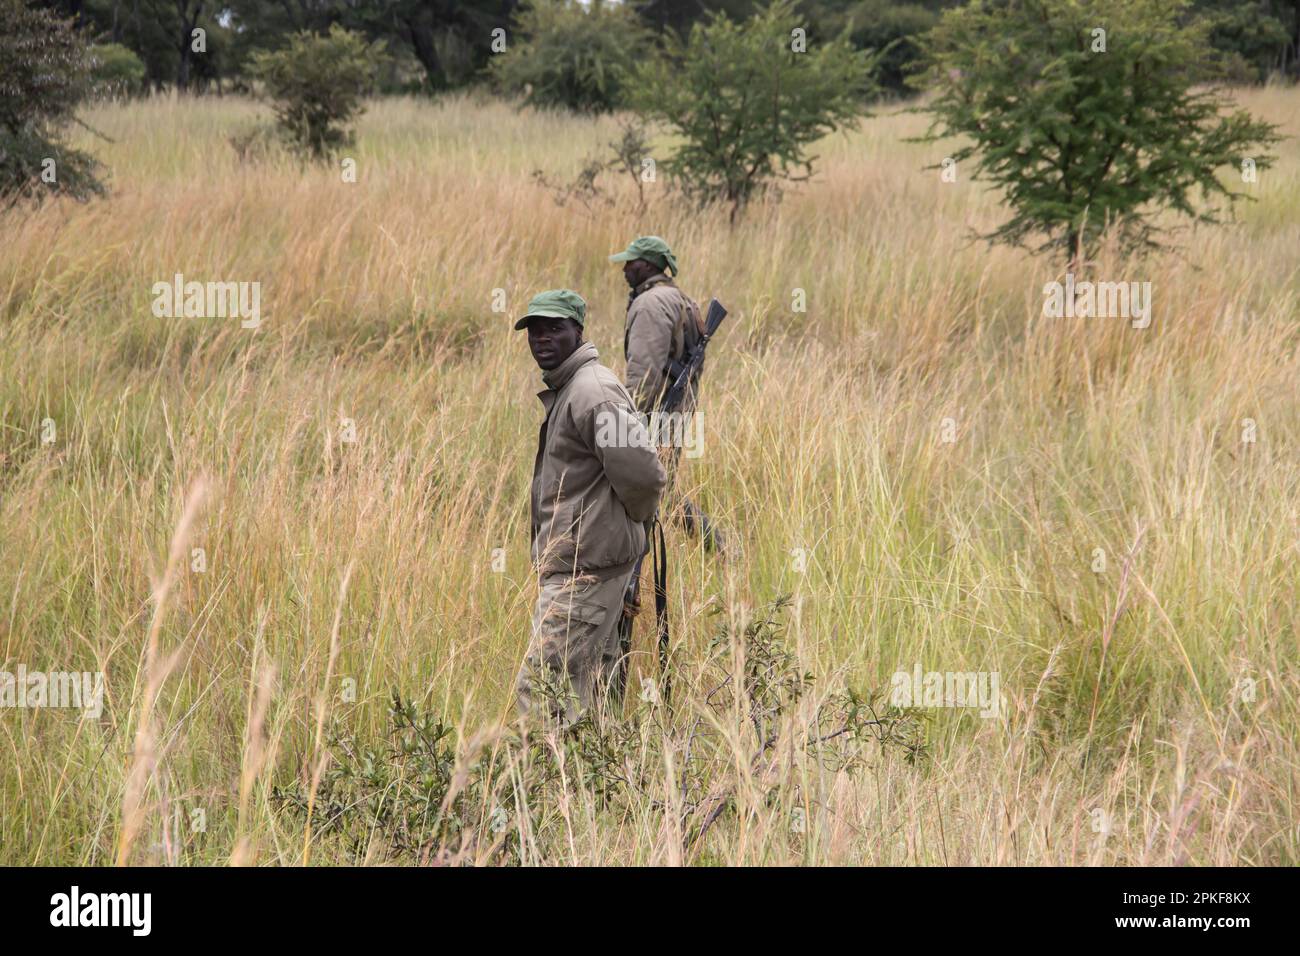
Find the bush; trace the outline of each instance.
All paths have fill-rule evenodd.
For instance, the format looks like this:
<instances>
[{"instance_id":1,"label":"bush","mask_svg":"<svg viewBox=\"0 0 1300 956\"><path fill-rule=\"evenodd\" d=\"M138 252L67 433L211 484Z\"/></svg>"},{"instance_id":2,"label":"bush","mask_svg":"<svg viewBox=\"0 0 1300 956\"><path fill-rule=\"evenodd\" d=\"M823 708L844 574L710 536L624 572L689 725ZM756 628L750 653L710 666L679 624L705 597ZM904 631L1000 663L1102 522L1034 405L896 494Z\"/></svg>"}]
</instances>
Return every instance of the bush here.
<instances>
[{"instance_id":1,"label":"bush","mask_svg":"<svg viewBox=\"0 0 1300 956\"><path fill-rule=\"evenodd\" d=\"M535 0L520 12L516 27L523 40L509 43L506 52L494 58L491 66L498 88L504 92L523 95L529 105L566 108L586 112L607 112L621 105L627 76L649 49L649 35L629 5L593 0L588 7L572 0Z\"/></svg>"},{"instance_id":2,"label":"bush","mask_svg":"<svg viewBox=\"0 0 1300 956\"><path fill-rule=\"evenodd\" d=\"M1211 59L1204 22L1183 23L1185 0L974 0L969 6L948 11L928 39L928 79L937 93L926 109L935 117L928 139L959 135L970 139L950 155L956 163L974 157L976 175L1003 188L1014 215L1010 221L984 238L1020 245L1036 234L1047 237L1038 250L1053 250L1066 257L1091 256L1107 229L1113 228L1122 249L1156 245L1152 214L1169 207L1199 222L1217 222L1212 200L1238 197L1217 178L1216 170L1251 158L1260 170L1271 164L1265 148L1279 139L1275 128L1240 111L1222 116L1227 100L1212 88L1200 87Z\"/></svg>"},{"instance_id":3,"label":"bush","mask_svg":"<svg viewBox=\"0 0 1300 956\"><path fill-rule=\"evenodd\" d=\"M881 87L894 92L906 91L908 71L920 56L919 38L937 23L939 13L915 3L896 3L891 0L861 0L825 17L820 26L837 30L847 29L850 42L857 48L868 48L882 51L878 80Z\"/></svg>"},{"instance_id":4,"label":"bush","mask_svg":"<svg viewBox=\"0 0 1300 956\"><path fill-rule=\"evenodd\" d=\"M85 43L67 21L62 21L46 10L28 8L22 0L0 0L0 202L8 205L23 198L38 199L53 191L81 199L105 192L97 177L99 166L94 158L63 143L60 133L75 117L75 108L90 94L89 61Z\"/></svg>"},{"instance_id":5,"label":"bush","mask_svg":"<svg viewBox=\"0 0 1300 956\"><path fill-rule=\"evenodd\" d=\"M708 646L706 658L688 662L673 685L687 687L671 708L644 694L625 720L616 711L599 720L590 712L561 735L484 729L459 740L454 724L392 693L389 731L384 737L358 736L340 719L329 730L330 765L317 790L300 780L272 790L272 805L310 825L313 839L330 838L347 847L355 858L443 865L561 861L573 845L562 808L587 797L613 827L640 818L658 834L678 834L687 861L701 859L714 826L739 826L737 805L801 807L819 776L865 772L883 754L921 765L927 758L926 727L920 712L891 705L884 692L816 692L817 680L785 645L783 616L790 600L781 597L740 628L722 628ZM671 767L676 800L664 801L664 767Z\"/></svg>"},{"instance_id":6,"label":"bush","mask_svg":"<svg viewBox=\"0 0 1300 956\"><path fill-rule=\"evenodd\" d=\"M261 51L253 57L252 72L265 86L266 93L272 101L281 133L292 148L314 159L325 159L339 148L353 143L353 134L346 126L364 109L360 101L372 89L382 54L381 43L368 44L360 35L344 29L335 24L325 37L303 32L291 37L287 47L273 52Z\"/></svg>"},{"instance_id":7,"label":"bush","mask_svg":"<svg viewBox=\"0 0 1300 956\"><path fill-rule=\"evenodd\" d=\"M636 202L633 210L637 216L646 213L647 199L643 174L643 160L650 152L646 129L635 121L627 121L621 124L618 138L607 143L605 149L587 159L572 181L558 181L541 169L535 169L532 174L535 182L551 191L558 206L580 205L589 215L616 205L617 196L602 186L601 179L606 172L620 173L634 184L636 189Z\"/></svg>"},{"instance_id":8,"label":"bush","mask_svg":"<svg viewBox=\"0 0 1300 956\"><path fill-rule=\"evenodd\" d=\"M95 95L107 97L122 97L134 95L143 91L147 71L142 60L130 49L119 44L109 43L92 45L88 48L91 82Z\"/></svg>"},{"instance_id":9,"label":"bush","mask_svg":"<svg viewBox=\"0 0 1300 956\"><path fill-rule=\"evenodd\" d=\"M854 50L846 40L816 43L807 40L804 52L796 52L801 22L791 2L779 0L740 24L719 13L693 27L686 41L668 34L664 57L643 63L635 75L633 104L644 116L663 120L684 140L664 166L697 201L724 201L732 207L732 219L755 194L782 179L808 178L813 162L806 148L818 138L863 114L878 56Z\"/></svg>"}]
</instances>

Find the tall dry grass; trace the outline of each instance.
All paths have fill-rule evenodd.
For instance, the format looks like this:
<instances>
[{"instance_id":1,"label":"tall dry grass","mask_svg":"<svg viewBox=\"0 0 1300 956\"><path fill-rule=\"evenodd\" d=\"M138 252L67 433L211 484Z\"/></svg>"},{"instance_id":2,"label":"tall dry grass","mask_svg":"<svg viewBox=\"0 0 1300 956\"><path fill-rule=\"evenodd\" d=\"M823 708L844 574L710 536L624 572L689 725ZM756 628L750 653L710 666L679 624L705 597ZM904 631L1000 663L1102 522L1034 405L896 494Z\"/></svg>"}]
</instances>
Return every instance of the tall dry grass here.
<instances>
[{"instance_id":1,"label":"tall dry grass","mask_svg":"<svg viewBox=\"0 0 1300 956\"><path fill-rule=\"evenodd\" d=\"M378 846L357 855L272 806L272 786L319 779L325 719L379 735L392 688L458 721L467 738L506 717L535 589L527 564L527 483L540 411L537 373L509 320L535 290L565 284L590 300L590 334L608 363L621 368L622 277L605 258L639 233L666 235L680 254L686 288L732 308L706 381L706 453L683 478L740 545L725 562L672 534L674 628L683 656L701 652L721 613L735 621L784 592L797 601L788 640L811 668L861 687L886 684L894 670L997 671L1010 707L1005 721L948 708L930 714L930 759L916 766L885 753L864 776L800 771L800 787L718 820L700 857L651 808L611 822L576 782L562 813L566 839L544 856L527 834L529 862L1289 864L1300 858L1297 683L1300 147L1289 139L1234 225L1182 235L1180 253L1099 263L1101 275L1152 282L1156 320L1144 331L1119 320L1048 320L1040 315L1042 283L1058 276L1055 264L969 240L999 221L998 199L967 181L940 182L937 149L903 142L923 121L889 113L822 144L817 179L751 211L739 225L671 203L660 183L639 215L624 185L610 209L559 208L529 173L569 174L616 132L613 122L534 114L469 99L375 102L359 126L356 183L279 158L242 164L225 139L260 116L256 106L231 98L104 105L87 118L113 141L89 143L113 171L111 199L4 213L0 285L0 668L104 671L108 690L100 720L52 709L0 711L0 863L333 863L383 860ZM153 317L151 285L173 276L262 282L263 324ZM1300 90L1244 91L1246 107L1300 135ZM792 803L809 807L808 827L791 832ZM650 636L640 634L638 668L651 672ZM207 573L188 571L193 547L205 549ZM508 314L490 311L495 289L505 290ZM505 548L506 571L491 571L493 548ZM355 421L357 442L341 441L344 418ZM41 444L43 420L55 422L57 440Z\"/></svg>"}]
</instances>

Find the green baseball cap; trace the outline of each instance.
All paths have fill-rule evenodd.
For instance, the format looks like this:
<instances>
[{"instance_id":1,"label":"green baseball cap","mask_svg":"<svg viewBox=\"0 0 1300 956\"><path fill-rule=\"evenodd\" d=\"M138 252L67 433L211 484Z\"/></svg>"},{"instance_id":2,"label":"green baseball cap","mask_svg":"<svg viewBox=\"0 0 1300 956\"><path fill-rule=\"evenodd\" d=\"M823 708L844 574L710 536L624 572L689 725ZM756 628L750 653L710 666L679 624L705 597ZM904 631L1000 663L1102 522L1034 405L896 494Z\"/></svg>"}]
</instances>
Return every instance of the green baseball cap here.
<instances>
[{"instance_id":1,"label":"green baseball cap","mask_svg":"<svg viewBox=\"0 0 1300 956\"><path fill-rule=\"evenodd\" d=\"M515 330L523 330L531 317L549 317L574 319L580 327L585 327L586 302L578 293L565 289L557 289L544 291L533 297L528 306L526 314L515 323Z\"/></svg>"},{"instance_id":2,"label":"green baseball cap","mask_svg":"<svg viewBox=\"0 0 1300 956\"><path fill-rule=\"evenodd\" d=\"M670 270L674 277L678 271L676 259L666 242L657 236L643 236L632 241L624 252L609 256L611 262L625 262L641 259L650 262L662 270Z\"/></svg>"}]
</instances>

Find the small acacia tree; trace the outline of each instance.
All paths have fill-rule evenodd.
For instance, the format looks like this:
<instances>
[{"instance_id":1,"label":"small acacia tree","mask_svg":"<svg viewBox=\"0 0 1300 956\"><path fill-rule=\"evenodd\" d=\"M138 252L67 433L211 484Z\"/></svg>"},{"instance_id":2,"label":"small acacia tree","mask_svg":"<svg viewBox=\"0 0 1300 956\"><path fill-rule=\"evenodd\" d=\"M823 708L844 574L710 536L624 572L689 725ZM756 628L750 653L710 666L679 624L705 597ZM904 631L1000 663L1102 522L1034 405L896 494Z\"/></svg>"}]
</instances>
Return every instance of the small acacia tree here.
<instances>
[{"instance_id":1,"label":"small acacia tree","mask_svg":"<svg viewBox=\"0 0 1300 956\"><path fill-rule=\"evenodd\" d=\"M693 26L686 41L669 32L662 56L644 62L631 80L631 102L644 117L662 120L684 140L665 164L690 196L702 201L722 200L732 207L732 220L755 194L779 181L808 178L814 158L806 150L817 139L864 114L866 97L874 90L873 76L879 55L853 49L846 39L818 42L807 38L805 25L790 0L778 0L740 24L720 12Z\"/></svg>"},{"instance_id":2,"label":"small acacia tree","mask_svg":"<svg viewBox=\"0 0 1300 956\"><path fill-rule=\"evenodd\" d=\"M1106 230L1113 229L1124 249L1157 246L1154 214L1168 208L1200 222L1216 222L1216 202L1240 197L1217 177L1217 170L1251 160L1257 170L1271 164L1265 149L1279 139L1275 128L1240 111L1225 114L1226 96L1206 82L1211 58L1204 22L1188 19L1186 0L974 0L968 6L949 10L927 38L924 80L936 93L925 108L934 118L926 141L959 134L969 140L950 155L957 164L974 157L975 175L1004 189L1013 218L983 238L1019 245L1044 236L1036 251L1051 250L1073 261L1092 255Z\"/></svg>"},{"instance_id":3,"label":"small acacia tree","mask_svg":"<svg viewBox=\"0 0 1300 956\"><path fill-rule=\"evenodd\" d=\"M90 63L85 43L67 21L60 20L47 10L30 8L21 0L0 0L0 204L8 205L24 198L37 199L54 192L82 199L105 192L97 177L99 166L92 156L67 145L60 134L75 118L75 109L90 93Z\"/></svg>"},{"instance_id":4,"label":"small acacia tree","mask_svg":"<svg viewBox=\"0 0 1300 956\"><path fill-rule=\"evenodd\" d=\"M272 101L280 130L292 148L314 159L323 159L354 140L348 125L363 110L362 99L373 87L382 52L381 43L368 44L363 37L334 24L327 35L321 36L306 32L294 34L285 48L275 51L261 51L253 57L252 73L265 84L266 93Z\"/></svg>"},{"instance_id":5,"label":"small acacia tree","mask_svg":"<svg viewBox=\"0 0 1300 956\"><path fill-rule=\"evenodd\" d=\"M594 0L585 5L573 0L533 0L517 15L518 40L512 37L505 52L493 58L491 66L497 86L508 93L522 94L530 105L567 108L587 112L605 112L620 106L626 75L650 48L649 34L630 5Z\"/></svg>"}]
</instances>

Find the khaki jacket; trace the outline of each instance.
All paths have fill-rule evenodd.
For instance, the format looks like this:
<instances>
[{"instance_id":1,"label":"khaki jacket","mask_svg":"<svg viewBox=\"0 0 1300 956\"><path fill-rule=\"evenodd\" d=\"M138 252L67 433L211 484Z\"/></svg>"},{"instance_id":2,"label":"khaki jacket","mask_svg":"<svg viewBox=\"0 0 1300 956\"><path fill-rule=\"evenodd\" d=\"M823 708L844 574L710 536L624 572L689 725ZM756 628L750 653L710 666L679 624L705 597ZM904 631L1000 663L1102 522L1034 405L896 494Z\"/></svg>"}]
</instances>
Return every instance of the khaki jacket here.
<instances>
[{"instance_id":1,"label":"khaki jacket","mask_svg":"<svg viewBox=\"0 0 1300 956\"><path fill-rule=\"evenodd\" d=\"M685 355L684 322L687 316L687 306L684 295L665 274L659 273L642 282L630 293L625 330L626 380L628 390L635 400L637 408L644 412L653 410L661 393L668 385L665 372L670 360L682 360Z\"/></svg>"},{"instance_id":2,"label":"khaki jacket","mask_svg":"<svg viewBox=\"0 0 1300 956\"><path fill-rule=\"evenodd\" d=\"M592 343L584 343L558 367L542 374L548 388L537 394L547 412L540 431L531 489L532 559L540 575L595 571L634 561L646 552L646 523L655 513L667 476L627 392L614 374L598 362L598 352Z\"/></svg>"}]
</instances>

